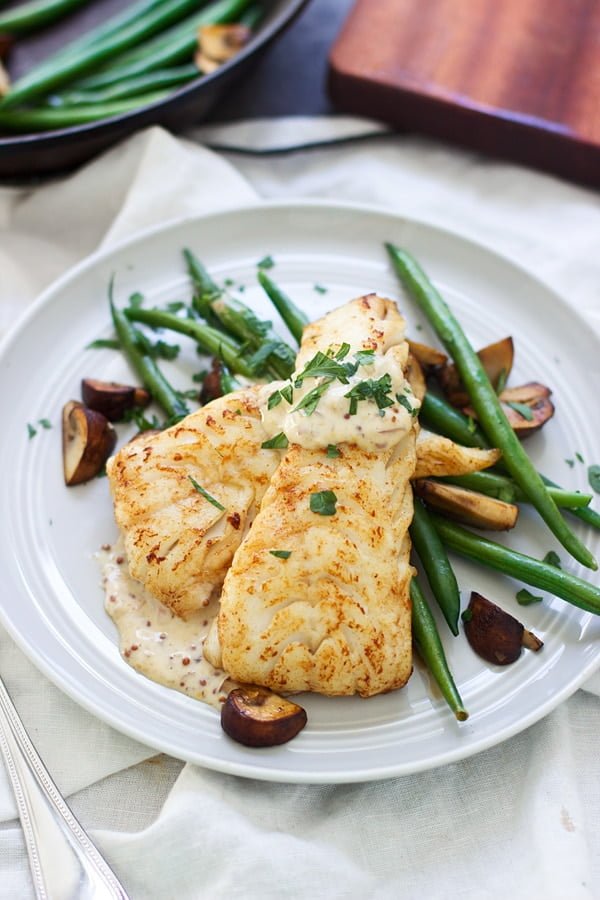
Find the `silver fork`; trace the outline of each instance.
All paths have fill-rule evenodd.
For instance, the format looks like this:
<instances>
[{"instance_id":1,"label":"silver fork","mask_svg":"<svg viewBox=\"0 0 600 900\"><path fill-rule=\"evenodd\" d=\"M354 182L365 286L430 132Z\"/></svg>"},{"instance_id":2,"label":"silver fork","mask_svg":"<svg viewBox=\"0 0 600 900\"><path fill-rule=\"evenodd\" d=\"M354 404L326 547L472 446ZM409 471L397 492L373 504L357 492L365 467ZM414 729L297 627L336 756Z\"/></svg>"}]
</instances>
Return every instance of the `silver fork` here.
<instances>
[{"instance_id":1,"label":"silver fork","mask_svg":"<svg viewBox=\"0 0 600 900\"><path fill-rule=\"evenodd\" d=\"M26 844L36 897L41 900L128 900L128 895L115 874L71 811L42 762L29 737L3 682L0 677L0 746L15 795Z\"/></svg>"}]
</instances>

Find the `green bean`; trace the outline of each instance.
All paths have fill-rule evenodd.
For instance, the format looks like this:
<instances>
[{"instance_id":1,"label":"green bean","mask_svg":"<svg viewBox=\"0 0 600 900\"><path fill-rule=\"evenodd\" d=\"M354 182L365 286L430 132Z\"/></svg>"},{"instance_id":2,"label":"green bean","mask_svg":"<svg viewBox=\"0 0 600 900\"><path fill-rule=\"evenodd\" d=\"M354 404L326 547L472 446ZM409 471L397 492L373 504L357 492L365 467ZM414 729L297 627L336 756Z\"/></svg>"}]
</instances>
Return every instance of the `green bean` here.
<instances>
[{"instance_id":1,"label":"green bean","mask_svg":"<svg viewBox=\"0 0 600 900\"><path fill-rule=\"evenodd\" d=\"M40 73L34 69L15 82L8 93L0 103L0 107L7 109L49 93L52 89L101 64L116 56L122 51L144 40L191 12L197 5L198 0L169 0L169 2L150 11L128 26L92 45L56 61L52 68L44 66Z\"/></svg>"},{"instance_id":2,"label":"green bean","mask_svg":"<svg viewBox=\"0 0 600 900\"><path fill-rule=\"evenodd\" d=\"M586 508L568 509L569 513L582 521L600 531L600 513L590 507L584 507ZM558 488L557 484L542 474L542 478L549 489Z\"/></svg>"},{"instance_id":3,"label":"green bean","mask_svg":"<svg viewBox=\"0 0 600 900\"><path fill-rule=\"evenodd\" d=\"M254 31L265 17L265 9L262 4L257 2L247 9L239 18L239 23L246 26L250 31Z\"/></svg>"},{"instance_id":4,"label":"green bean","mask_svg":"<svg viewBox=\"0 0 600 900\"><path fill-rule=\"evenodd\" d=\"M443 478L445 482L451 483L509 503L529 502L520 487L510 477L487 471L481 471L459 476ZM592 496L575 491L569 491L558 488L549 487L548 492L559 507L570 509L577 508L584 508L592 501Z\"/></svg>"},{"instance_id":5,"label":"green bean","mask_svg":"<svg viewBox=\"0 0 600 900\"><path fill-rule=\"evenodd\" d=\"M419 499L415 497L413 519L409 530L412 541L434 596L454 636L459 634L458 624L460 609L460 594L456 578L444 547L429 517L428 512Z\"/></svg>"},{"instance_id":6,"label":"green bean","mask_svg":"<svg viewBox=\"0 0 600 900\"><path fill-rule=\"evenodd\" d=\"M295 353L272 328L270 322L261 321L249 307L232 297L215 283L201 262L190 250L186 249L184 254L195 289L193 303L194 308L206 318L209 312L217 316L222 326L231 334L260 355L260 363L266 365L275 378L287 378L293 372L295 365Z\"/></svg>"},{"instance_id":7,"label":"green bean","mask_svg":"<svg viewBox=\"0 0 600 900\"><path fill-rule=\"evenodd\" d=\"M155 401L160 405L169 418L169 425L188 415L189 410L179 394L173 389L160 370L152 357L140 351L139 346L140 337L138 331L129 321L122 310L117 309L112 299L112 282L110 288L110 305L111 313L116 332L122 349L130 363Z\"/></svg>"},{"instance_id":8,"label":"green bean","mask_svg":"<svg viewBox=\"0 0 600 900\"><path fill-rule=\"evenodd\" d=\"M170 94L170 91L164 91L104 104L63 108L56 108L46 107L42 108L4 109L0 106L0 128L18 132L40 130L53 130L91 122L101 119L118 116L144 106L158 102Z\"/></svg>"},{"instance_id":9,"label":"green bean","mask_svg":"<svg viewBox=\"0 0 600 900\"><path fill-rule=\"evenodd\" d=\"M195 65L191 64L157 71L125 80L102 90L73 91L51 96L47 102L54 108L66 108L83 105L91 106L95 104L100 105L132 97L136 97L166 88L178 86L199 77L200 73Z\"/></svg>"},{"instance_id":10,"label":"green bean","mask_svg":"<svg viewBox=\"0 0 600 900\"><path fill-rule=\"evenodd\" d=\"M433 616L416 578L412 578L410 589L412 604L412 628L414 641L420 654L436 682L444 698L458 721L464 721L469 717L449 668L441 640Z\"/></svg>"},{"instance_id":11,"label":"green bean","mask_svg":"<svg viewBox=\"0 0 600 900\"><path fill-rule=\"evenodd\" d=\"M490 445L481 431L474 422L442 398L428 390L423 398L418 419L427 429L443 435L464 446L477 447L484 449L489 449Z\"/></svg>"},{"instance_id":12,"label":"green bean","mask_svg":"<svg viewBox=\"0 0 600 900\"><path fill-rule=\"evenodd\" d=\"M287 379L294 370L296 354L280 337L272 328L270 322L260 320L251 309L233 298L224 294L212 303L212 308L216 313L225 328L252 350L258 367L266 367L275 378Z\"/></svg>"},{"instance_id":13,"label":"green bean","mask_svg":"<svg viewBox=\"0 0 600 900\"><path fill-rule=\"evenodd\" d=\"M257 373L241 354L241 346L230 337L193 319L185 318L157 309L147 309L130 307L125 310L125 315L129 321L141 322L155 328L164 328L181 333L195 340L201 350L222 360L231 371L249 378L255 378Z\"/></svg>"},{"instance_id":14,"label":"green bean","mask_svg":"<svg viewBox=\"0 0 600 900\"><path fill-rule=\"evenodd\" d=\"M549 494L544 483L527 455L506 416L479 358L473 349L460 325L443 299L415 260L405 251L388 244L387 248L398 276L426 315L443 344L452 357L475 410L480 424L488 440L502 451L504 464L558 540L575 559L591 569L597 569L597 563L592 554L572 531Z\"/></svg>"},{"instance_id":15,"label":"green bean","mask_svg":"<svg viewBox=\"0 0 600 900\"><path fill-rule=\"evenodd\" d=\"M0 16L0 32L16 35L37 30L57 20L77 8L86 4L90 0L31 0L31 2L24 3L12 8Z\"/></svg>"},{"instance_id":16,"label":"green bean","mask_svg":"<svg viewBox=\"0 0 600 900\"><path fill-rule=\"evenodd\" d=\"M77 81L75 86L79 89L95 89L107 87L122 80L188 61L193 54L197 44L197 29L203 25L236 21L249 4L250 0L218 0L209 6L189 17L171 29L110 60L103 69Z\"/></svg>"},{"instance_id":17,"label":"green bean","mask_svg":"<svg viewBox=\"0 0 600 900\"><path fill-rule=\"evenodd\" d=\"M219 318L212 309L212 300L217 298L222 290L211 277L206 269L197 257L189 249L184 249L183 254L193 287L192 308L213 328L227 333Z\"/></svg>"},{"instance_id":18,"label":"green bean","mask_svg":"<svg viewBox=\"0 0 600 900\"><path fill-rule=\"evenodd\" d=\"M164 5L169 0L139 0L139 2L128 6L121 12L112 16L108 20L84 33L50 56L45 58L41 66L52 66L60 59L72 54L78 53L85 48L91 46L117 34L120 30L127 27L151 10Z\"/></svg>"},{"instance_id":19,"label":"green bean","mask_svg":"<svg viewBox=\"0 0 600 900\"><path fill-rule=\"evenodd\" d=\"M264 271L259 271L258 276L258 280L277 310L292 335L298 344L300 344L303 331L309 320L305 313L296 306L293 302L269 277Z\"/></svg>"},{"instance_id":20,"label":"green bean","mask_svg":"<svg viewBox=\"0 0 600 900\"><path fill-rule=\"evenodd\" d=\"M453 523L434 513L429 514L441 539L448 548L463 556L496 570L536 588L549 592L582 609L600 616L600 588L563 570L477 535Z\"/></svg>"}]
</instances>

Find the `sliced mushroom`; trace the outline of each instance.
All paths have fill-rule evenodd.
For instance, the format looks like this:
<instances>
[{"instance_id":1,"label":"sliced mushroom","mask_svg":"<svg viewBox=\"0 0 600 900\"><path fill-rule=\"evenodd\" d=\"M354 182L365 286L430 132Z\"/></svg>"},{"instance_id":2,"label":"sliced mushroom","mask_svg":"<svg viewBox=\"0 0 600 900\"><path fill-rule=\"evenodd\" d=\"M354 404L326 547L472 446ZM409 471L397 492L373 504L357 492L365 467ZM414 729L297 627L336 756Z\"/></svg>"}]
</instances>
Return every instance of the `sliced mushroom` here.
<instances>
[{"instance_id":1,"label":"sliced mushroom","mask_svg":"<svg viewBox=\"0 0 600 900\"><path fill-rule=\"evenodd\" d=\"M550 399L551 393L549 388L536 382L532 382L521 386L507 389L500 394L500 399L508 419L516 434L522 439L538 431L548 421L553 417L555 410L554 406ZM526 407L530 410L529 414L521 407Z\"/></svg>"},{"instance_id":2,"label":"sliced mushroom","mask_svg":"<svg viewBox=\"0 0 600 900\"><path fill-rule=\"evenodd\" d=\"M417 463L414 478L454 476L478 471L488 468L498 462L502 454L499 449L482 449L465 447L456 443L449 439L421 429L417 441Z\"/></svg>"},{"instance_id":3,"label":"sliced mushroom","mask_svg":"<svg viewBox=\"0 0 600 900\"><path fill-rule=\"evenodd\" d=\"M208 74L233 57L248 43L252 32L248 27L238 23L231 24L213 24L202 26L198 31L198 49L195 56L195 62L200 71Z\"/></svg>"},{"instance_id":4,"label":"sliced mushroom","mask_svg":"<svg viewBox=\"0 0 600 900\"><path fill-rule=\"evenodd\" d=\"M447 364L448 360L447 355L438 349L409 339L408 343L411 354L416 358L424 371L428 374L434 372Z\"/></svg>"},{"instance_id":5,"label":"sliced mushroom","mask_svg":"<svg viewBox=\"0 0 600 900\"><path fill-rule=\"evenodd\" d=\"M220 67L222 63L208 57L199 50L197 50L194 57L194 63L199 72L205 75L211 74L216 71Z\"/></svg>"},{"instance_id":6,"label":"sliced mushroom","mask_svg":"<svg viewBox=\"0 0 600 900\"><path fill-rule=\"evenodd\" d=\"M514 527L518 518L519 510L516 505L483 495L477 492L460 487L427 479L421 479L412 483L415 494L423 499L428 506L443 513L449 517L464 524L485 530L504 531Z\"/></svg>"},{"instance_id":7,"label":"sliced mushroom","mask_svg":"<svg viewBox=\"0 0 600 900\"><path fill-rule=\"evenodd\" d=\"M499 396L505 413L516 434L523 439L540 430L546 422L552 418L555 410L550 398L552 391L546 386L536 382L532 382L519 386L503 390ZM472 408L467 406L463 409L464 413L476 419L476 414Z\"/></svg>"},{"instance_id":8,"label":"sliced mushroom","mask_svg":"<svg viewBox=\"0 0 600 900\"><path fill-rule=\"evenodd\" d=\"M472 592L469 605L463 616L465 634L473 650L486 661L499 665L509 665L519 658L523 646L537 653L543 646L543 642L530 631L526 630L520 621L477 592Z\"/></svg>"},{"instance_id":9,"label":"sliced mushroom","mask_svg":"<svg viewBox=\"0 0 600 900\"><path fill-rule=\"evenodd\" d=\"M228 736L239 743L252 747L268 747L282 744L294 738L307 723L306 711L298 705L262 687L244 686L231 691L222 707L221 714L222 728Z\"/></svg>"},{"instance_id":10,"label":"sliced mushroom","mask_svg":"<svg viewBox=\"0 0 600 900\"><path fill-rule=\"evenodd\" d=\"M13 46L14 42L13 36L6 33L0 33L0 61L5 61L9 53Z\"/></svg>"},{"instance_id":11,"label":"sliced mushroom","mask_svg":"<svg viewBox=\"0 0 600 900\"><path fill-rule=\"evenodd\" d=\"M478 355L489 378L494 388L505 383L512 369L514 354L514 345L511 337L507 337L502 340L489 345L478 351ZM436 376L449 402L458 407L463 407L469 403L469 397L463 385L457 370L454 364L449 364L440 369Z\"/></svg>"},{"instance_id":12,"label":"sliced mushroom","mask_svg":"<svg viewBox=\"0 0 600 900\"><path fill-rule=\"evenodd\" d=\"M70 401L63 408L62 419L63 463L64 479L67 486L77 485L87 481L99 474L116 445L116 433L114 428L104 415L76 401Z\"/></svg>"},{"instance_id":13,"label":"sliced mushroom","mask_svg":"<svg viewBox=\"0 0 600 900\"><path fill-rule=\"evenodd\" d=\"M408 355L405 373L405 377L409 384L413 393L417 399L421 401L425 395L426 391L426 385L425 378L422 367L416 357L411 352Z\"/></svg>"},{"instance_id":14,"label":"sliced mushroom","mask_svg":"<svg viewBox=\"0 0 600 900\"><path fill-rule=\"evenodd\" d=\"M9 93L11 86L11 81L8 73L1 61L0 63L0 98L4 97Z\"/></svg>"},{"instance_id":15,"label":"sliced mushroom","mask_svg":"<svg viewBox=\"0 0 600 900\"><path fill-rule=\"evenodd\" d=\"M102 413L111 421L119 421L123 418L124 414L135 407L145 407L150 403L151 397L149 392L143 388L114 382L107 382L95 379L86 378L81 381L81 391L83 403L88 407Z\"/></svg>"},{"instance_id":16,"label":"sliced mushroom","mask_svg":"<svg viewBox=\"0 0 600 900\"><path fill-rule=\"evenodd\" d=\"M203 381L199 399L203 405L222 396L223 392L221 384L221 364L218 359L214 359L210 370L205 377Z\"/></svg>"}]
</instances>

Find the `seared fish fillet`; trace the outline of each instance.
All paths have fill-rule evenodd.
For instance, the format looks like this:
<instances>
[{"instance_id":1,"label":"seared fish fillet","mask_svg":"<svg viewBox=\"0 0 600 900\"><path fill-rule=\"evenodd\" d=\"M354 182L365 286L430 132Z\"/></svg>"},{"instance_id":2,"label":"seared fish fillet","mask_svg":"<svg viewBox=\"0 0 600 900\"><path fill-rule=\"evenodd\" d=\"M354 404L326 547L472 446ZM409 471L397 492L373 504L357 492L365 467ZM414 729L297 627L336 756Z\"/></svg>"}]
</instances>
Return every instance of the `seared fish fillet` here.
<instances>
[{"instance_id":1,"label":"seared fish fillet","mask_svg":"<svg viewBox=\"0 0 600 900\"><path fill-rule=\"evenodd\" d=\"M339 457L328 456L326 421L320 448L290 445L273 477L251 529L238 549L224 583L217 628L205 643L205 655L237 680L266 686L277 691L314 691L330 695L372 695L400 687L407 681L412 670L409 541L408 528L412 518L412 491L409 483L416 464L417 417L397 402L380 417L375 402L368 400L370 413L389 437L385 450L368 450L348 442L338 444ZM307 328L297 363L299 372L315 353L350 342L353 350L370 349L403 379L409 351L404 337L404 321L392 301L368 294L327 315ZM335 514L321 515L311 509L311 497L328 490L337 498ZM343 427L353 425L345 414L348 400L339 409ZM354 426L357 436L367 420L358 418ZM412 399L415 414L418 404L408 386L406 396Z\"/></svg>"},{"instance_id":2,"label":"seared fish fillet","mask_svg":"<svg viewBox=\"0 0 600 900\"><path fill-rule=\"evenodd\" d=\"M146 437L142 436L123 447L107 464L116 521L124 537L127 558L131 575L177 614L184 617L206 606L219 591L234 554L249 526L279 461L279 452L260 451L260 444L266 439L257 402L257 388L250 388L214 401L163 432ZM197 486L220 504L224 511L210 502Z\"/></svg>"},{"instance_id":3,"label":"seared fish fillet","mask_svg":"<svg viewBox=\"0 0 600 900\"><path fill-rule=\"evenodd\" d=\"M248 531L283 453L260 448L268 436L262 423L259 405L260 397L273 392L279 384L249 388L213 401L162 433L145 435L124 446L107 464L116 520L124 538L130 573L158 599L183 618L198 610L219 594L236 549ZM417 445L417 476L460 474L485 468L497 461L498 452L459 447L443 438L421 431ZM317 331L310 330L300 361L315 352ZM209 502L198 491L189 476L227 509L225 515Z\"/></svg>"}]
</instances>

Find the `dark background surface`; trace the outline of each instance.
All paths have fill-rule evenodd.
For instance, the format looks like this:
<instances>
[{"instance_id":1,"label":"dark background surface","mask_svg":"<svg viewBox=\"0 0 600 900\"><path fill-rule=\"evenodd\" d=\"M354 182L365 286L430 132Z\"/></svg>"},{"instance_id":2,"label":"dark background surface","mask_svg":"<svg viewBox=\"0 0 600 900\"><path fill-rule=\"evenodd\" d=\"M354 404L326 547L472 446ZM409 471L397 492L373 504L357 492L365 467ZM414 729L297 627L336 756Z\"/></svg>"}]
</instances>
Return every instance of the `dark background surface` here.
<instances>
[{"instance_id":1,"label":"dark background surface","mask_svg":"<svg viewBox=\"0 0 600 900\"><path fill-rule=\"evenodd\" d=\"M289 115L316 115L334 112L326 93L327 56L331 45L337 36L354 0L310 0L309 5L283 35L267 51L252 70L239 82L208 118L208 122L229 121L245 118L271 117Z\"/></svg>"}]
</instances>

